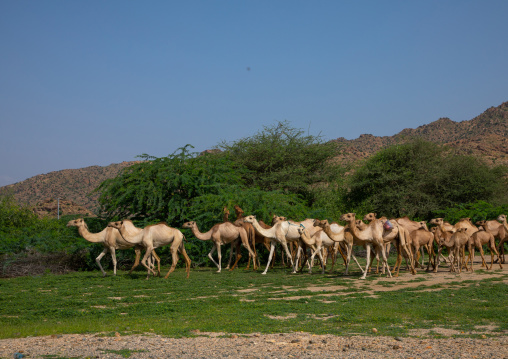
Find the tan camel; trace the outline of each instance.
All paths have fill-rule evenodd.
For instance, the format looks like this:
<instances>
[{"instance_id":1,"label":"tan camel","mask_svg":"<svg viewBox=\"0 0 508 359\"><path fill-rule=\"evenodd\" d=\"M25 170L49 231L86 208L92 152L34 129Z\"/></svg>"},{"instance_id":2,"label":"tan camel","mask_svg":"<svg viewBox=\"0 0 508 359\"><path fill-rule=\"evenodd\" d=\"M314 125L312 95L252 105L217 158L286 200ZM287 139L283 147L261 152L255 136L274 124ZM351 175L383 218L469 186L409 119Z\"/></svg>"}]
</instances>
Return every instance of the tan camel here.
<instances>
[{"instance_id":1,"label":"tan camel","mask_svg":"<svg viewBox=\"0 0 508 359\"><path fill-rule=\"evenodd\" d=\"M266 229L261 226L254 215L250 215L242 219L247 223L251 223L257 232L261 235L270 239L271 241L269 259L265 271L261 274L266 274L273 258L276 243L280 243L290 261L294 273L296 270L293 259L287 244L290 242L294 242L299 240L300 236L297 229L301 227L309 229L309 235L312 236L316 230L314 228L312 219L307 219L301 222L285 221L281 220L276 222L270 229Z\"/></svg>"},{"instance_id":2,"label":"tan camel","mask_svg":"<svg viewBox=\"0 0 508 359\"><path fill-rule=\"evenodd\" d=\"M478 231L478 228L472 223L470 218L463 218L453 226L457 229L464 228L466 229L466 233L470 236L474 233Z\"/></svg>"},{"instance_id":3,"label":"tan camel","mask_svg":"<svg viewBox=\"0 0 508 359\"><path fill-rule=\"evenodd\" d=\"M300 227L297 229L300 236L299 241L302 241L297 251L295 268L298 267L298 263L302 252L304 247L309 247L313 253L312 254L308 264L309 269L309 273L312 273L312 264L314 260L315 255L318 254L319 258L321 260L322 272L323 275L325 271L324 260L322 255L323 243L321 236L319 234L323 231L316 231L313 236L310 236L308 228Z\"/></svg>"},{"instance_id":4,"label":"tan camel","mask_svg":"<svg viewBox=\"0 0 508 359\"><path fill-rule=\"evenodd\" d=\"M326 220L315 220L314 225L323 229L324 233L335 243L342 244L344 245L345 255L341 253L343 257L346 269L344 274L348 276L348 272L351 259L352 257L362 272L363 272L363 269L359 263L353 252L353 245L363 245L363 243L355 243L354 238L349 229L345 227L341 226L336 223L331 224ZM363 224L358 224L361 226L367 226L366 224L360 221Z\"/></svg>"},{"instance_id":5,"label":"tan camel","mask_svg":"<svg viewBox=\"0 0 508 359\"><path fill-rule=\"evenodd\" d=\"M502 214L497 217L497 221L501 222L502 226L503 224L502 230L506 234L503 236L499 235L500 240L499 243L498 248L499 256L498 260L502 262L503 263L505 263L505 256L504 243L508 241L508 231L507 216L504 214ZM490 231L495 235L493 230Z\"/></svg>"},{"instance_id":6,"label":"tan camel","mask_svg":"<svg viewBox=\"0 0 508 359\"><path fill-rule=\"evenodd\" d=\"M116 249L129 249L134 247L136 256L134 265L129 273L138 265L143 247L140 245L134 245L124 240L118 230L113 228L107 227L102 231L98 233L93 233L89 232L88 227L83 218L79 218L74 220L70 220L67 224L67 227L77 227L80 235L82 237L86 240L92 243L103 243L104 249L95 260L104 276L107 276L100 262L104 255L110 252L114 267L114 275L116 275L117 270ZM154 258L158 261L160 269L160 258L153 251Z\"/></svg>"},{"instance_id":7,"label":"tan camel","mask_svg":"<svg viewBox=\"0 0 508 359\"><path fill-rule=\"evenodd\" d=\"M383 235L383 225L380 220L375 220L369 223L367 227L363 230L359 230L356 226L356 222L355 213L349 213L341 215L340 219L342 221L346 221L348 224L354 239L360 243L364 243L367 250L367 257L366 266L361 279L365 279L371 262L370 254L372 246L375 250L375 252L380 252L383 263L388 272L388 276L392 277L388 264L385 249Z\"/></svg>"},{"instance_id":8,"label":"tan camel","mask_svg":"<svg viewBox=\"0 0 508 359\"><path fill-rule=\"evenodd\" d=\"M435 260L434 272L437 272L440 263L440 259L442 258L451 263L453 258L453 249L454 243L451 239L454 232L448 230L445 228L449 228L443 218L434 218L428 223L436 226L430 229L435 237L435 242L437 243L438 251L436 255ZM449 255L447 260L442 254L443 247L447 247ZM456 231L456 228L453 228L453 231Z\"/></svg>"},{"instance_id":9,"label":"tan camel","mask_svg":"<svg viewBox=\"0 0 508 359\"><path fill-rule=\"evenodd\" d=\"M393 269L397 277L399 272L402 261L402 256L406 257L406 264L409 259L409 263L408 265L412 274L417 274L414 268L412 252L410 246L410 238L409 231L397 223L395 219L388 220L386 217L382 217L376 220L376 213L370 213L364 216L363 220L370 222L378 220L382 223L383 230L382 235L384 243L385 251L389 252L389 245L394 241L397 249L397 260ZM376 253L376 257L379 266L379 253ZM382 271L384 275L384 267ZM378 273L379 269L375 272Z\"/></svg>"},{"instance_id":10,"label":"tan camel","mask_svg":"<svg viewBox=\"0 0 508 359\"><path fill-rule=\"evenodd\" d=\"M456 271L454 267L454 262L457 262L458 272L461 273L462 268L464 265L467 271L467 262L465 256L465 248L466 244L468 244L470 236L468 233L469 228L465 227L459 227L456 231L452 236L451 239L453 242L453 250L454 252L451 269L452 271Z\"/></svg>"},{"instance_id":11,"label":"tan camel","mask_svg":"<svg viewBox=\"0 0 508 359\"><path fill-rule=\"evenodd\" d=\"M172 256L172 263L168 272L164 278L167 278L174 270L179 259L178 252L182 254L186 263L186 268L187 278L189 278L191 261L185 250L184 243L184 236L180 230L170 227L166 223L161 223L153 225L149 225L143 228L135 227L131 220L125 220L108 223L108 227L116 228L127 242L145 247L146 251L141 263L146 268L154 273L147 263L147 260L154 249L168 245L170 245L170 249Z\"/></svg>"},{"instance_id":12,"label":"tan camel","mask_svg":"<svg viewBox=\"0 0 508 359\"><path fill-rule=\"evenodd\" d=\"M429 259L426 271L429 271L434 255L433 245L434 239L434 233L430 232L427 226L425 221L419 222L421 227L417 229L410 232L411 244L413 249L414 261L417 265L423 268L424 264L424 257L423 248L427 251ZM420 248L421 252L422 261L420 266L419 260Z\"/></svg>"},{"instance_id":13,"label":"tan camel","mask_svg":"<svg viewBox=\"0 0 508 359\"><path fill-rule=\"evenodd\" d=\"M488 270L492 269L494 261L494 252L499 258L499 254L495 246L495 238L493 234L489 231L487 225L487 221L480 221L475 224L480 225L480 230L476 232L471 236L469 240L468 245L469 254L468 261L471 260L471 271L474 271L473 266L473 262L475 254L475 247L479 250L482 260L482 267L486 267ZM489 269L486 263L484 256L483 247L484 244L488 244L490 249L491 255L491 266ZM502 268L501 261L499 261L500 270Z\"/></svg>"},{"instance_id":14,"label":"tan camel","mask_svg":"<svg viewBox=\"0 0 508 359\"><path fill-rule=\"evenodd\" d=\"M182 228L186 228L190 229L196 238L203 241L207 241L211 240L213 242L213 246L207 257L218 267L218 273L221 273L221 262L222 258L221 249L221 245L227 244L231 243L240 237L243 246L248 250L250 255L254 256L254 254L249 246L247 234L243 227L235 226L233 223L229 222L220 223L215 225L208 231L204 233L200 232L195 221L183 223ZM218 255L218 263L214 260L212 255L217 249ZM239 253L237 253L237 258L235 266L239 259Z\"/></svg>"}]
</instances>

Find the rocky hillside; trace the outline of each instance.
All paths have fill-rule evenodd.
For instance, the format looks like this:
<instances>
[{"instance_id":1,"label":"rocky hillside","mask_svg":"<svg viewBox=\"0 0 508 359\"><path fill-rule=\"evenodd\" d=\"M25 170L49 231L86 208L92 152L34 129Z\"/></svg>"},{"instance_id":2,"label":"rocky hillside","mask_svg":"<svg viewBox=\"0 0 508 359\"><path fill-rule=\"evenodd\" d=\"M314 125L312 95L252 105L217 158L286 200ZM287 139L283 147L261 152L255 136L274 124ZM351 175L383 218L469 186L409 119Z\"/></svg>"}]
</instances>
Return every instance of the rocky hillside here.
<instances>
[{"instance_id":1,"label":"rocky hillside","mask_svg":"<svg viewBox=\"0 0 508 359\"><path fill-rule=\"evenodd\" d=\"M405 129L396 135L380 137L365 133L355 140L348 140L341 138L334 140L342 146L341 154L337 159L344 163L355 163L370 156L382 148L418 137L422 139L449 146L459 153L480 156L484 158L493 165L503 164L508 165L508 101L499 106L490 108L480 115L469 121L455 122L447 118L442 118L429 124L421 126L415 129ZM40 215L56 215L56 198L61 198L61 208L65 214L69 213L86 214L86 210L95 214L97 207L97 195L91 192L106 179L116 176L121 169L131 165L136 162L124 162L103 167L94 166L78 169L69 169L36 176L16 184L0 187L0 193L13 193L19 202L33 205L36 212Z\"/></svg>"},{"instance_id":2,"label":"rocky hillside","mask_svg":"<svg viewBox=\"0 0 508 359\"><path fill-rule=\"evenodd\" d=\"M421 126L415 129L405 129L393 136L385 136L381 137L365 134L354 140L339 138L334 141L342 145L343 149L339 158L341 162L353 163L359 160L367 158L382 148L407 141L416 138L421 138L425 140L449 146L461 154L475 155L485 158L487 162L496 165L501 164L508 165L508 101L499 106L490 108L480 115L471 120L459 122L455 122L447 118L442 118L429 124Z\"/></svg>"},{"instance_id":3,"label":"rocky hillside","mask_svg":"<svg viewBox=\"0 0 508 359\"><path fill-rule=\"evenodd\" d=\"M56 217L57 211L57 203L56 199L60 197L61 214L78 214L95 213L97 208L97 203L98 193L91 193L106 179L115 177L122 169L137 162L132 162L123 162L119 164L112 164L108 166L93 166L77 169L68 169L35 176L21 182L6 186L0 188L0 194L9 194L13 193L18 202L34 206L34 211L41 216L45 214Z\"/></svg>"}]
</instances>

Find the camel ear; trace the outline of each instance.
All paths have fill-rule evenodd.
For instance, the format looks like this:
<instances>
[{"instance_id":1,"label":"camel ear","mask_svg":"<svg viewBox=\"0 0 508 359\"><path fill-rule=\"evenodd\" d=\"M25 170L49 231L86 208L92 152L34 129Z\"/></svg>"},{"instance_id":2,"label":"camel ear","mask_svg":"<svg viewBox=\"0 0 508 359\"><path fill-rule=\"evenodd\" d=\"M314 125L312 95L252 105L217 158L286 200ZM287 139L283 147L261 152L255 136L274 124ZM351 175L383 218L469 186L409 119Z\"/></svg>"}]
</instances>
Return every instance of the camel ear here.
<instances>
[{"instance_id":1,"label":"camel ear","mask_svg":"<svg viewBox=\"0 0 508 359\"><path fill-rule=\"evenodd\" d=\"M377 217L377 213L374 213L374 216Z\"/></svg>"},{"instance_id":2,"label":"camel ear","mask_svg":"<svg viewBox=\"0 0 508 359\"><path fill-rule=\"evenodd\" d=\"M352 213L353 216L356 217L356 213Z\"/></svg>"}]
</instances>

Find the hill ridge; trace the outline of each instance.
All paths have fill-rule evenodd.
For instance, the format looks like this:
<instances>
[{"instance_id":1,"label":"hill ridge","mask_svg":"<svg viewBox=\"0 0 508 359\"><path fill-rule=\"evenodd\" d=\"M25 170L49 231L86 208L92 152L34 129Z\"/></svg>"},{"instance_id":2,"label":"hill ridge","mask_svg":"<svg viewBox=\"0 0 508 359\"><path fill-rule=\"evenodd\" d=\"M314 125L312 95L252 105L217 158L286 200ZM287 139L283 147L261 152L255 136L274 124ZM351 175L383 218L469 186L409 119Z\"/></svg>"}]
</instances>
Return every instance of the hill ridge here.
<instances>
[{"instance_id":1,"label":"hill ridge","mask_svg":"<svg viewBox=\"0 0 508 359\"><path fill-rule=\"evenodd\" d=\"M391 136L377 136L370 134L361 134L358 138L351 140L340 137L332 141L339 143L342 148L337 160L345 164L352 164L365 159L381 149L391 145L403 143L412 139L419 138L439 144L448 146L460 154L474 155L482 157L491 165L508 164L508 101L496 107L490 107L481 114L470 120L456 122L446 117L441 118L428 124L421 125L416 128L406 128L398 133ZM38 175L17 183L0 187L0 193L13 193L18 202L34 206L47 207L48 199L53 198L59 198L70 202L75 211L82 213L88 211L95 213L97 209L97 203L98 193L89 194L104 181L117 175L122 169L140 161L132 161L106 166L92 166L76 169L66 169Z\"/></svg>"}]
</instances>

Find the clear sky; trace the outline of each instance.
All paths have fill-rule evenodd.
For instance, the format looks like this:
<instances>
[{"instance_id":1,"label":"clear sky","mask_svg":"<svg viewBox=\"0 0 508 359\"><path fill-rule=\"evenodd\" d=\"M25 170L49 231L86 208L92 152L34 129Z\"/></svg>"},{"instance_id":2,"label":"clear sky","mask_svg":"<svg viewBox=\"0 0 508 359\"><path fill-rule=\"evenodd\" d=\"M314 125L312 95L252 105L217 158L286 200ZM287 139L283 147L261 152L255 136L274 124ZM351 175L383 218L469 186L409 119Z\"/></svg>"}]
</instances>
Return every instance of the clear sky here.
<instances>
[{"instance_id":1,"label":"clear sky","mask_svg":"<svg viewBox=\"0 0 508 359\"><path fill-rule=\"evenodd\" d=\"M189 142L199 151L211 148L223 140L232 141L249 136L278 121L287 120L295 127L332 139L342 137L353 139L364 133L380 136L390 135L446 117L456 121L470 120L488 108L508 100L508 1L504 0L318 1L279 0L133 1L1 0L0 5L0 186L52 171L129 161L144 153L159 157L167 155Z\"/></svg>"}]
</instances>

